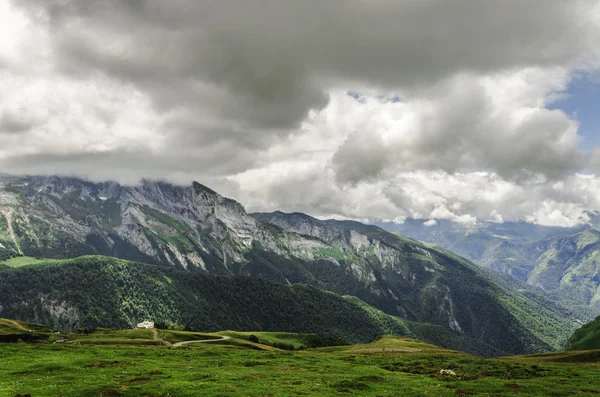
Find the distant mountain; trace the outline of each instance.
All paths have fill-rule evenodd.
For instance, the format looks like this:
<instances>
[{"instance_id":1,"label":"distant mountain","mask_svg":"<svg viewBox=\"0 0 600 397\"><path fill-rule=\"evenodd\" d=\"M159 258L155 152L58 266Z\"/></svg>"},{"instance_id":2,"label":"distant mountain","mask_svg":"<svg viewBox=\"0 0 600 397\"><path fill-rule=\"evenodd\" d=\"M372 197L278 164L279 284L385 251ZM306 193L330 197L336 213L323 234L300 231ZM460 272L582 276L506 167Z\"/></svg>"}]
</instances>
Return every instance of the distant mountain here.
<instances>
[{"instance_id":1,"label":"distant mountain","mask_svg":"<svg viewBox=\"0 0 600 397\"><path fill-rule=\"evenodd\" d=\"M484 267L512 275L527 283L541 288L554 298L562 301L572 307L588 306L600 314L600 250L599 213L590 211L588 223L578 227L568 228L545 227L526 223L482 223L475 226L467 226L447 221L439 221L434 225L427 226L421 221L410 220L403 224L380 224L388 230L402 233L419 240L435 244L450 250Z\"/></svg>"},{"instance_id":2,"label":"distant mountain","mask_svg":"<svg viewBox=\"0 0 600 397\"><path fill-rule=\"evenodd\" d=\"M49 258L71 258L83 255L105 255L197 273L256 276L286 285L305 284L342 295L354 296L388 314L413 322L437 325L451 332L480 341L496 349L512 354L551 350L562 346L575 328L593 318L589 312L567 310L529 288L509 280L501 280L495 274L446 251L388 232L378 227L354 222L320 221L303 214L285 214L281 213L248 215L241 205L198 183L185 187L147 181L138 186L122 186L115 183L94 183L72 178L2 176L0 180L0 259L22 255ZM49 293L66 293L57 280ZM59 319L64 316L61 308L53 312ZM96 299L113 299L108 296L99 295ZM4 316L7 309L0 308L0 316Z\"/></svg>"},{"instance_id":3,"label":"distant mountain","mask_svg":"<svg viewBox=\"0 0 600 397\"><path fill-rule=\"evenodd\" d=\"M504 281L467 261L441 249L421 244L414 240L386 232L381 228L350 221L318 220L301 213L289 214L276 212L264 214L252 214L260 221L270 223L287 231L319 239L344 252L352 252L350 248L361 242L371 242L371 249L362 253L374 270L377 280L384 282L390 292L404 304L407 317L413 315L423 321L439 324L450 319L450 328L468 335L490 332L495 335L498 329L506 329L497 323L497 319L509 317L517 322L524 321L529 324L514 325L509 327L535 328L550 318L591 318L589 312L575 314L556 305L533 289L519 283L515 280ZM439 310L441 304L446 311L446 316L438 317L429 315L435 306ZM496 330L488 329L484 323L493 324Z\"/></svg>"}]
</instances>

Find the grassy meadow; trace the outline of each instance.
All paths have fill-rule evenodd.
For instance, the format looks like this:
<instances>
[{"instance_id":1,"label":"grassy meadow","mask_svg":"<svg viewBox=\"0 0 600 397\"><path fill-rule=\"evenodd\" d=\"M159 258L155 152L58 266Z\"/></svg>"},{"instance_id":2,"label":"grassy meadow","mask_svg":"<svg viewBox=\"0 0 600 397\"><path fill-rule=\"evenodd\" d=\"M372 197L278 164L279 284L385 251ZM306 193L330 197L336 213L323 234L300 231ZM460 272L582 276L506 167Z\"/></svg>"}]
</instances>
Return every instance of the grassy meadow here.
<instances>
[{"instance_id":1,"label":"grassy meadow","mask_svg":"<svg viewBox=\"0 0 600 397\"><path fill-rule=\"evenodd\" d=\"M600 395L600 352L572 352L492 359L485 359L437 347L411 339L396 337L384 337L370 344L329 347L291 351L281 350L270 345L281 341L301 347L305 337L300 334L270 333L258 332L253 334L264 344L247 341L250 333L223 332L232 339L177 347L168 346L179 341L212 339L217 335L177 331L145 330L116 331L98 330L87 335L73 334L50 335L55 342L10 343L0 344L0 397L101 396L178 396L465 396L469 395L490 396L587 396ZM450 375L439 375L442 369L452 370Z\"/></svg>"},{"instance_id":2,"label":"grassy meadow","mask_svg":"<svg viewBox=\"0 0 600 397\"><path fill-rule=\"evenodd\" d=\"M43 263L59 263L60 260L49 259L45 258L37 258L26 256L15 256L17 257L12 257L0 262L0 264L15 268L25 266L38 264Z\"/></svg>"}]
</instances>

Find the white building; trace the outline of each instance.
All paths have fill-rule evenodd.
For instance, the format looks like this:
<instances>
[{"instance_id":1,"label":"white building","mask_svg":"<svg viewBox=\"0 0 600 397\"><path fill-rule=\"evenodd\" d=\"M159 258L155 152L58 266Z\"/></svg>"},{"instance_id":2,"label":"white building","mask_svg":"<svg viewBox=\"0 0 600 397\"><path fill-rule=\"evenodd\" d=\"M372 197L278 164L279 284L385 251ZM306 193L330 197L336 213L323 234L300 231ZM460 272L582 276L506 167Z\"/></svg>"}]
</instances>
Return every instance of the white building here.
<instances>
[{"instance_id":1,"label":"white building","mask_svg":"<svg viewBox=\"0 0 600 397\"><path fill-rule=\"evenodd\" d=\"M145 321L138 324L137 323L137 328L142 328L147 329L154 328L154 323L155 322Z\"/></svg>"}]
</instances>

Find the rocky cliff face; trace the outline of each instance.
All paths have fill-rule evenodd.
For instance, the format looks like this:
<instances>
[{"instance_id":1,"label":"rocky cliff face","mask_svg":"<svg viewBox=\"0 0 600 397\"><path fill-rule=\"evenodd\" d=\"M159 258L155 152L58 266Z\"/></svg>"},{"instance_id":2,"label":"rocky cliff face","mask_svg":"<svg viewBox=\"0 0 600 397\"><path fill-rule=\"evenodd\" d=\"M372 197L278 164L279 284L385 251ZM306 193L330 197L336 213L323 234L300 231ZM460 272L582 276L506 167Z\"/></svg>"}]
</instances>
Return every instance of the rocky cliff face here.
<instances>
[{"instance_id":1,"label":"rocky cliff face","mask_svg":"<svg viewBox=\"0 0 600 397\"><path fill-rule=\"evenodd\" d=\"M440 249L357 222L320 221L303 214L285 214L281 213L248 215L241 205L197 183L184 187L158 182L145 181L138 186L123 186L113 183L92 183L74 178L0 176L0 259L18 255L52 258L70 258L82 255L98 254L177 268L191 272L205 272L223 275L245 275L258 276L285 284L304 283L341 294L354 296L390 314L414 321L440 325L452 331L479 339L503 351L515 352L548 350L560 346L572 332L578 320L587 321L586 314L576 315L539 298L532 299L475 265Z\"/></svg>"},{"instance_id":2,"label":"rocky cliff face","mask_svg":"<svg viewBox=\"0 0 600 397\"><path fill-rule=\"evenodd\" d=\"M446 251L408 238L387 232L377 227L350 221L318 220L303 214L275 213L252 214L258 220L276 225L284 230L318 238L344 253L351 252L363 259L371 271L372 281L380 286L379 293L399 303L405 310L403 316L420 318L438 324L443 324L449 329L469 335L479 332L497 333L487 327L491 325L503 328L507 313L517 322L509 327L526 327L539 337L541 329L534 325L539 321L557 316L577 321L592 317L594 312L586 311L574 313L550 302L546 297L514 279L510 279L511 289L506 283L499 281L494 273L490 273L469 262Z\"/></svg>"},{"instance_id":3,"label":"rocky cliff face","mask_svg":"<svg viewBox=\"0 0 600 397\"><path fill-rule=\"evenodd\" d=\"M97 253L196 270L228 274L234 271L228 267L246 263L244 255L255 244L287 257L293 255L312 260L324 243L264 226L248 215L241 205L197 183L185 188L164 183L146 181L139 186L129 187L111 183L95 184L76 179L52 177L6 177L0 177L0 242L6 251L33 256L58 257Z\"/></svg>"}]
</instances>

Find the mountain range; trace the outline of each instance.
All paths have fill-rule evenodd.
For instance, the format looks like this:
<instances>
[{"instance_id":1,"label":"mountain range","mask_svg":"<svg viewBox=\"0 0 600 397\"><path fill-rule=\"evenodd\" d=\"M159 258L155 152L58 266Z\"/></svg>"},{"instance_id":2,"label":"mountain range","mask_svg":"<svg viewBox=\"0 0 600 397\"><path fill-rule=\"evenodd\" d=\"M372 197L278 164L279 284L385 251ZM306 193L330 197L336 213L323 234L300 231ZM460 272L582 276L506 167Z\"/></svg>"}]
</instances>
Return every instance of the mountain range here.
<instances>
[{"instance_id":1,"label":"mountain range","mask_svg":"<svg viewBox=\"0 0 600 397\"><path fill-rule=\"evenodd\" d=\"M47 324L62 329L93 326L129 327L153 312L142 307L168 307L155 311L163 321L180 323L201 330L215 326L233 326L236 322L216 320L220 316L212 310L209 318L193 301L215 302L215 291L234 288L232 300L248 301L250 293L239 284L270 289L252 280L261 278L293 291L300 285L356 299L354 304L371 313L377 312L411 326L391 328L426 338L424 330L445 330L429 334L429 341L453 348L470 349L464 340L471 340L471 350L515 354L553 350L564 345L574 329L593 318L593 309L557 304L533 283L526 283L484 268L441 248L386 231L380 227L347 221L322 221L303 214L268 213L249 215L241 205L196 182L189 186L175 186L164 182L143 181L139 186L123 186L113 182L96 183L73 178L4 176L0 177L0 260L9 265L17 258L69 259L91 254L93 260L47 262L18 268L2 267L3 279L13 281L1 287L0 316ZM282 307L267 304L267 298L261 306L268 313L255 322L261 329L278 330L286 324L321 323L314 318L325 315L310 302L307 306L303 322L282 320ZM217 277L212 291L201 286L206 275L234 277L238 285ZM333 336L348 335L359 340L346 325L330 329ZM224 305L231 314L247 318L250 314ZM178 280L176 287L167 288L158 280ZM94 280L103 288L76 288ZM203 322L183 313L202 313ZM171 305L158 305L156 295L163 302L173 300ZM240 327L248 328L252 322L239 322ZM111 277L126 274L115 283ZM369 337L378 330L370 325ZM311 332L315 329L284 329ZM147 280L143 274L155 274Z\"/></svg>"},{"instance_id":2,"label":"mountain range","mask_svg":"<svg viewBox=\"0 0 600 397\"><path fill-rule=\"evenodd\" d=\"M450 221L438 221L434 224L425 225L423 221L409 219L403 224L384 223L379 225L389 231L400 233L427 242L439 245L484 267L511 275L528 284L540 288L550 297L570 307L588 307L600 315L600 212L589 212L585 223L574 228L546 227L523 222L503 223L482 222L475 225L465 225Z\"/></svg>"}]
</instances>

